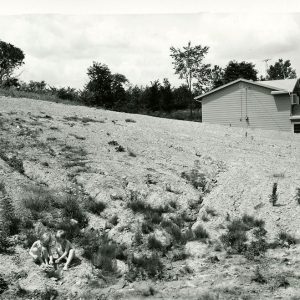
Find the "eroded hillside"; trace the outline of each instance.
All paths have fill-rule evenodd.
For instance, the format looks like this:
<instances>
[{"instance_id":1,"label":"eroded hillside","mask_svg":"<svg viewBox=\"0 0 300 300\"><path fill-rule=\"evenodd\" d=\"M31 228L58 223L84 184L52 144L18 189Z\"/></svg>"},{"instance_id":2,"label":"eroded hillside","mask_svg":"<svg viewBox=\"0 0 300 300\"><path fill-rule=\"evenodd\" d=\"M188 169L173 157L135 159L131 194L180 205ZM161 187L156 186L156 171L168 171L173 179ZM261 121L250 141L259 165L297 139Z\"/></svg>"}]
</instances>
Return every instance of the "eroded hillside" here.
<instances>
[{"instance_id":1,"label":"eroded hillside","mask_svg":"<svg viewBox=\"0 0 300 300\"><path fill-rule=\"evenodd\" d=\"M276 245L279 233L287 233L299 240L300 210L296 191L300 186L300 138L289 133L250 131L240 129L113 112L78 106L72 106L26 99L16 99L1 97L0 103L0 180L3 186L0 196L11 199L20 227L8 237L12 247L11 253L1 253L0 274L4 281L2 299L37 299L54 296L58 299L139 299L144 297L170 299L293 299L300 299L300 248L289 240L249 256L231 251L220 237L226 233L231 222L245 214L264 221L266 232L262 237ZM80 261L67 272L56 271L52 273L35 265L28 255L29 243L43 230L53 232L61 226L66 226L67 220ZM102 260L85 246L93 242L105 258L98 241L107 244L111 266L105 267ZM71 201L77 201L81 214L67 215ZM260 223L246 228L249 243L253 231L262 227ZM276 202L273 206L270 198L273 183L277 183Z\"/></svg>"}]
</instances>

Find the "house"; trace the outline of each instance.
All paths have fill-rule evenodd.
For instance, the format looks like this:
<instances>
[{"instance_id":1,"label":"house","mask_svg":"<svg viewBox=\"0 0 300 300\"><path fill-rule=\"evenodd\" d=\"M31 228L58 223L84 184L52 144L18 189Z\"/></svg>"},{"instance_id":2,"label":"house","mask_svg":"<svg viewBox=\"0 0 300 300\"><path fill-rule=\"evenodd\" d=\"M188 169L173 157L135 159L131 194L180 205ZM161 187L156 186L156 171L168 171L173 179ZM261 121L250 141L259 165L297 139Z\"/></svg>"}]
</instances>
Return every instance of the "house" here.
<instances>
[{"instance_id":1,"label":"house","mask_svg":"<svg viewBox=\"0 0 300 300\"><path fill-rule=\"evenodd\" d=\"M300 133L300 107L299 103L300 91L300 79L291 79L268 81L253 81L242 79L238 79L204 94L196 97L195 100L202 103L202 121L206 123L210 123L248 128L259 128L269 130L292 131L296 133Z\"/></svg>"}]
</instances>

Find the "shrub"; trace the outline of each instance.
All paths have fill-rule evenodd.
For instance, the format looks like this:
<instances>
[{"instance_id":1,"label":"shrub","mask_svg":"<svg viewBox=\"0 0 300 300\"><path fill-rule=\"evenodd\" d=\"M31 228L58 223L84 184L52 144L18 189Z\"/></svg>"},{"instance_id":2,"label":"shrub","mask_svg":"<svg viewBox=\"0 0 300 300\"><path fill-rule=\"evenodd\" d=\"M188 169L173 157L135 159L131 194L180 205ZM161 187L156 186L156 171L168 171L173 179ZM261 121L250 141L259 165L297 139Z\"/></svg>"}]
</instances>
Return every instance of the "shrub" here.
<instances>
[{"instance_id":1,"label":"shrub","mask_svg":"<svg viewBox=\"0 0 300 300\"><path fill-rule=\"evenodd\" d=\"M14 209L11 198L8 196L5 190L4 186L3 185L2 192L3 196L0 195L0 209L1 225L2 229L8 234L11 235L17 234L19 231L20 224L20 220L15 214Z\"/></svg>"},{"instance_id":2,"label":"shrub","mask_svg":"<svg viewBox=\"0 0 300 300\"><path fill-rule=\"evenodd\" d=\"M114 259L116 258L117 250L117 244L109 239L106 234L101 234L96 230L90 230L81 237L80 243L84 250L83 256L90 260L95 267L100 268L104 271L109 272L114 272L115 270Z\"/></svg>"},{"instance_id":3,"label":"shrub","mask_svg":"<svg viewBox=\"0 0 300 300\"><path fill-rule=\"evenodd\" d=\"M24 237L24 238L21 243L24 248L30 248L34 242L38 240L39 238L39 236L34 229L26 229L23 231Z\"/></svg>"},{"instance_id":4,"label":"shrub","mask_svg":"<svg viewBox=\"0 0 300 300\"><path fill-rule=\"evenodd\" d=\"M79 200L78 198L73 196L74 195L68 195L63 203L62 214L65 219L73 219L77 221L80 228L82 228L86 227L88 223L88 219L86 215L83 211L78 202Z\"/></svg>"},{"instance_id":5,"label":"shrub","mask_svg":"<svg viewBox=\"0 0 300 300\"><path fill-rule=\"evenodd\" d=\"M266 230L264 228L264 221L260 220L248 215L244 215L241 219L236 219L232 221L227 226L227 233L222 235L221 238L222 243L232 251L235 253L245 254L247 258L251 259L259 255L264 253L267 249L268 245L265 239L266 234ZM247 243L248 239L246 233L248 231L252 229L254 229L253 232L255 239L248 244Z\"/></svg>"},{"instance_id":6,"label":"shrub","mask_svg":"<svg viewBox=\"0 0 300 300\"><path fill-rule=\"evenodd\" d=\"M197 225L193 231L195 235L195 238L199 240L204 240L210 237L209 236L209 235L207 231L199 224L200 225Z\"/></svg>"},{"instance_id":7,"label":"shrub","mask_svg":"<svg viewBox=\"0 0 300 300\"><path fill-rule=\"evenodd\" d=\"M5 292L8 288L9 287L8 284L0 274L0 295Z\"/></svg>"},{"instance_id":8,"label":"shrub","mask_svg":"<svg viewBox=\"0 0 300 300\"><path fill-rule=\"evenodd\" d=\"M273 206L276 206L278 199L277 187L277 183L273 183L272 194L268 197L270 198L270 202L271 202Z\"/></svg>"},{"instance_id":9,"label":"shrub","mask_svg":"<svg viewBox=\"0 0 300 300\"><path fill-rule=\"evenodd\" d=\"M12 245L8 238L6 233L2 231L0 231L0 253L9 253L10 251L10 249Z\"/></svg>"},{"instance_id":10,"label":"shrub","mask_svg":"<svg viewBox=\"0 0 300 300\"><path fill-rule=\"evenodd\" d=\"M85 200L84 205L85 209L90 212L94 214L100 215L102 211L106 208L106 204L104 202L100 201L95 201L95 199L91 197L89 197Z\"/></svg>"}]
</instances>

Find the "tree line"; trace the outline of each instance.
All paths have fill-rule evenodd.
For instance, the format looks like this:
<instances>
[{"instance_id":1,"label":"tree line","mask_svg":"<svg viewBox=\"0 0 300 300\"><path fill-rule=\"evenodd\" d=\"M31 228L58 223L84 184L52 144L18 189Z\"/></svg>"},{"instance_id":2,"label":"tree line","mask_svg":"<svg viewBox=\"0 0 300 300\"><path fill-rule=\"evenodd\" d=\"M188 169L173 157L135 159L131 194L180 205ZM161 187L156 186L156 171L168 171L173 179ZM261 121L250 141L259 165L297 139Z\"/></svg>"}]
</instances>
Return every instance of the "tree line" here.
<instances>
[{"instance_id":1,"label":"tree line","mask_svg":"<svg viewBox=\"0 0 300 300\"><path fill-rule=\"evenodd\" d=\"M183 82L181 86L177 87L172 86L168 79L164 78L161 82L157 80L151 81L147 86L139 86L130 83L124 74L112 73L107 65L96 61L87 69L88 81L81 91L70 87L57 88L50 86L44 81L31 81L27 83L20 81L18 77L13 75L15 71L24 64L25 55L23 51L13 45L0 40L0 88L16 89L27 92L42 93L49 93L61 99L80 102L86 105L127 112L150 114L154 112L162 112L169 113L173 111L189 109L191 117L195 106L194 96L204 93L240 78L256 81L261 80L272 80L292 78L296 78L296 72L292 67L289 60L280 59L266 69L266 77L258 76L258 72L253 63L244 61L240 62L230 60L225 67L205 63L205 59L210 47L198 45L192 46L191 42L181 48L170 47L170 51L174 72Z\"/></svg>"}]
</instances>

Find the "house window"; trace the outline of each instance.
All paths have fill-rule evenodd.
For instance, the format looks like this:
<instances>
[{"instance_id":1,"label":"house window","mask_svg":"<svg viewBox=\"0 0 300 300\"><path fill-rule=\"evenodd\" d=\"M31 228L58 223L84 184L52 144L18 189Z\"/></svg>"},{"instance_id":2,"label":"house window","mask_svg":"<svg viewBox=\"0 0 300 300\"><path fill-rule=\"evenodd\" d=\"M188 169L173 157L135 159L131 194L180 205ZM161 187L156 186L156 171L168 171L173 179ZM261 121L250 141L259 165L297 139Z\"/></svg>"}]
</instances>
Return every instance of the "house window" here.
<instances>
[{"instance_id":1,"label":"house window","mask_svg":"<svg viewBox=\"0 0 300 300\"><path fill-rule=\"evenodd\" d=\"M300 123L295 123L294 126L294 133L300 133Z\"/></svg>"}]
</instances>

